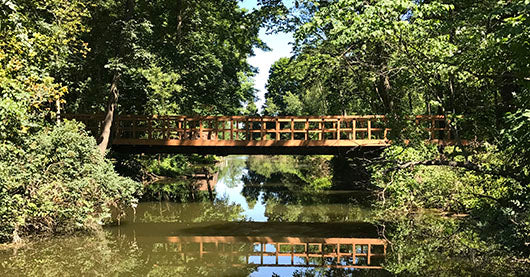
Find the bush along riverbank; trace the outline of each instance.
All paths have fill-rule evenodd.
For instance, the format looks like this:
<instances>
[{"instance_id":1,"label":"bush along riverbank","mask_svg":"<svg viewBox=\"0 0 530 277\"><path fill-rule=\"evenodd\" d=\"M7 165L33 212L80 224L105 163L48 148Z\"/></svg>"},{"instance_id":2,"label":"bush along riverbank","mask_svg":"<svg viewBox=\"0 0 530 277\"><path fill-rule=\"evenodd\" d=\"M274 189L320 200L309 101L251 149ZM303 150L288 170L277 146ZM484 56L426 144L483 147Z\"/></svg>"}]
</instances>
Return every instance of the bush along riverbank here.
<instances>
[{"instance_id":1,"label":"bush along riverbank","mask_svg":"<svg viewBox=\"0 0 530 277\"><path fill-rule=\"evenodd\" d=\"M64 233L81 230L93 230L106 223L117 220L123 215L123 210L127 207L135 207L141 187L140 183L118 175L114 170L112 163L98 152L95 140L84 131L80 123L66 121L56 126L44 128L34 134L20 137L16 144L6 139L0 145L0 222L0 242L20 241L24 236L35 234Z\"/></svg>"},{"instance_id":2,"label":"bush along riverbank","mask_svg":"<svg viewBox=\"0 0 530 277\"><path fill-rule=\"evenodd\" d=\"M530 126L528 118L522 118L514 129L505 131L498 147L487 143L474 147L440 147L430 144L421 144L405 146L395 145L387 148L379 159L371 162L373 171L372 180L380 189L380 200L376 203L377 216L376 223L383 227L385 237L389 240L390 253L384 267L394 274L440 276L482 275L487 276L528 276L530 272L530 222L529 179L527 163L528 151L507 147L520 129L526 129ZM451 257L450 262L438 263L447 257Z\"/></svg>"}]
</instances>

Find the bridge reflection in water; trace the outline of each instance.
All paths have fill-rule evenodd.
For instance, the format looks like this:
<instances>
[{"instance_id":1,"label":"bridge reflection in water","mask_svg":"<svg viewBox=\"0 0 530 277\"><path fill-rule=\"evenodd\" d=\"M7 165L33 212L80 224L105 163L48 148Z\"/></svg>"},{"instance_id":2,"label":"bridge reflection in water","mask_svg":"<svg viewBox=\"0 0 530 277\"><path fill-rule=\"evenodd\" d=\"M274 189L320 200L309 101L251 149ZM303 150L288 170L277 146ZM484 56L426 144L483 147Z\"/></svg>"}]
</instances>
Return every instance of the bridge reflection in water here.
<instances>
[{"instance_id":1,"label":"bridge reflection in water","mask_svg":"<svg viewBox=\"0 0 530 277\"><path fill-rule=\"evenodd\" d=\"M233 266L255 265L261 267L317 267L363 269L380 269L387 251L387 245L385 240L374 238L314 238L286 237L279 239L274 239L267 237L209 236L167 236L167 241L175 244L172 250L185 262L190 256L194 259L198 257L205 261L206 266L208 260L218 260L220 255L231 261Z\"/></svg>"},{"instance_id":2,"label":"bridge reflection in water","mask_svg":"<svg viewBox=\"0 0 530 277\"><path fill-rule=\"evenodd\" d=\"M363 222L233 222L172 223L167 222L154 225L150 223L138 223L117 226L113 229L117 237L132 239L140 248L144 249L149 261L158 267L205 268L263 268L292 270L306 268L316 268L344 270L371 269L381 269L387 253L387 241L380 238L376 226Z\"/></svg>"}]
</instances>

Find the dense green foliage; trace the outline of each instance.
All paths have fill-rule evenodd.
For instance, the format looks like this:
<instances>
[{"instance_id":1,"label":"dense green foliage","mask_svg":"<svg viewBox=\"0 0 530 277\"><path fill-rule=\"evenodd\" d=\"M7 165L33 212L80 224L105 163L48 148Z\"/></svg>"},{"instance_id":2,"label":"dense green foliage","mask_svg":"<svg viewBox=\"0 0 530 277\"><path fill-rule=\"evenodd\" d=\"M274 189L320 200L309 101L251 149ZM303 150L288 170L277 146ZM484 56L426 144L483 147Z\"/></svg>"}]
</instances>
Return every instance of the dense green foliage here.
<instances>
[{"instance_id":1,"label":"dense green foliage","mask_svg":"<svg viewBox=\"0 0 530 277\"><path fill-rule=\"evenodd\" d=\"M2 222L0 233L0 240L16 239L20 236L36 233L51 232L64 232L92 228L120 217L125 208L136 205L135 195L139 188L139 184L116 174L112 164L103 158L96 149L95 140L87 135L76 122L66 122L52 129L46 128L36 134L25 137L23 143L16 146L5 144L0 145L0 218Z\"/></svg>"},{"instance_id":2,"label":"dense green foliage","mask_svg":"<svg viewBox=\"0 0 530 277\"><path fill-rule=\"evenodd\" d=\"M1 241L40 231L62 231L88 228L106 218L111 206L120 209L133 202L133 194L138 188L137 183L118 177L109 161L95 155L91 148L96 143L72 122L58 127L54 121L59 111L71 113L99 113L106 110L107 100L115 102L118 113L147 114L228 114L255 113L254 94L251 79L255 70L246 62L254 47L267 48L256 36L264 21L274 16L275 7L249 12L240 8L236 0L216 1L150 1L120 0L70 1L46 0L38 1L6 0L0 3L0 162L6 166L2 168L2 200L0 207L3 221ZM120 171L133 177L165 175L171 177L189 174L196 160L180 156L167 156L161 162L154 157L115 157L115 163ZM178 185L159 185L147 190L147 195L153 198L161 192L170 198L183 187ZM126 172L135 168L142 172Z\"/></svg>"},{"instance_id":3,"label":"dense green foliage","mask_svg":"<svg viewBox=\"0 0 530 277\"><path fill-rule=\"evenodd\" d=\"M64 102L64 96L69 90L58 74L73 60L84 56L88 50L79 37L84 29L82 22L88 15L84 4L79 1L53 1L2 1L0 16L0 155L0 215L2 223L0 227L0 241L17 240L22 236L38 233L93 229L99 225L121 216L123 208L134 205L138 184L115 174L112 164L94 150L96 143L78 124L70 122L55 126L51 123L58 105Z\"/></svg>"},{"instance_id":4,"label":"dense green foliage","mask_svg":"<svg viewBox=\"0 0 530 277\"><path fill-rule=\"evenodd\" d=\"M70 85L72 91L67 98L67 111L72 112L104 112L106 103L102 99L106 99L111 85L115 84L120 92L118 103L118 111L122 114L206 114L210 115L223 114L238 114L245 103L254 102L254 90L249 78L253 76L253 70L247 62L247 57L252 54L254 46L265 47L257 36L261 21L261 13L250 13L239 8L236 0L210 1L126 1L114 0L112 1L98 1L86 7L90 17L83 21L86 31L80 36L90 49L85 58L63 72L64 81Z\"/></svg>"},{"instance_id":5,"label":"dense green foliage","mask_svg":"<svg viewBox=\"0 0 530 277\"><path fill-rule=\"evenodd\" d=\"M456 114L468 117L487 119L496 124L502 124L501 118L504 113L528 104L529 92L528 74L529 70L528 54L530 50L528 41L530 30L528 1L401 1L383 0L373 1L349 0L327 1L303 0L293 14L291 20L297 41L294 56L289 59L280 59L271 69L267 97L267 111L272 114L366 114ZM474 131L481 133L490 126L482 126L476 122Z\"/></svg>"},{"instance_id":6,"label":"dense green foliage","mask_svg":"<svg viewBox=\"0 0 530 277\"><path fill-rule=\"evenodd\" d=\"M371 173L372 189L379 191L377 222L389 228L384 231L393 248L384 266L394 273L406 275L471 275L479 267L479 274L507 275L526 274L530 251L530 0L373 0L298 0L290 12L277 0L259 1L263 8L249 12L240 8L236 0L173 1L89 0L0 0L0 221L0 241L17 240L23 234L91 229L121 215L124 208L134 206L139 189L145 191L146 199L205 200L205 195L193 194L193 181L156 182L168 177L190 176L199 171L213 172L212 165L202 166L207 159L174 155L113 157L114 165L95 150L96 142L75 122L56 123L57 110L75 113L160 114L215 115L257 114L251 77L256 73L247 60L256 48L267 49L257 35L261 27L294 32L296 41L293 57L279 59L271 68L267 88L265 114L274 115L385 114L391 120L393 144L378 159L353 159L356 166ZM331 204L324 192L336 190L329 159L314 157L251 157L247 163L249 174L236 175L242 163L219 172L228 182L245 181L242 193L250 205L263 200L271 221L327 221L339 218L326 207L305 208L307 203ZM419 114L444 115L449 118L455 146L438 146L423 143L420 129L404 118ZM239 208L218 200L217 205L196 209L197 220L213 220L226 214L230 220L242 220ZM348 221L366 219L360 210L347 213ZM119 176L115 169L149 186L140 189L139 183ZM443 267L435 261L455 257ZM503 272L505 265L513 266L513 271ZM274 186L276 182L285 183L281 190ZM462 138L472 142L463 146Z\"/></svg>"},{"instance_id":7,"label":"dense green foliage","mask_svg":"<svg viewBox=\"0 0 530 277\"><path fill-rule=\"evenodd\" d=\"M526 0L506 1L445 1L379 0L375 1L345 0L328 1L300 0L290 14L290 18L282 27L294 31L296 40L294 56L278 60L271 68L265 110L269 114L323 115L338 114L387 114L393 126L391 136L397 144L385 150L381 158L368 161L355 158L354 163L372 169L372 183L380 188L381 221L407 222L403 217L412 217L426 209L435 209L444 213L466 215L464 219L432 224L438 227L418 232L413 231L413 226L394 230L388 237L395 247L409 252L396 251L387 268L401 274L437 275L444 270L430 267L429 261L441 259L430 255L459 256L467 264L471 251L482 258L469 268L484 267L484 273L501 274L494 267L502 262L486 266L478 265L496 259L506 262L516 260L523 261L530 256L530 173L528 147L530 83L530 2ZM417 126L408 126L403 117L419 114L440 114L453 119L450 125L457 147L439 147L422 143ZM429 253L406 246L416 239L422 241ZM461 265L452 265L463 270L444 274L471 274L473 270ZM443 235L452 237L449 244L435 245ZM475 140L471 145L460 145L460 139ZM400 144L403 138L412 139L408 144ZM484 248L479 244L490 244L492 248ZM469 230L467 235L458 230Z\"/></svg>"}]
</instances>

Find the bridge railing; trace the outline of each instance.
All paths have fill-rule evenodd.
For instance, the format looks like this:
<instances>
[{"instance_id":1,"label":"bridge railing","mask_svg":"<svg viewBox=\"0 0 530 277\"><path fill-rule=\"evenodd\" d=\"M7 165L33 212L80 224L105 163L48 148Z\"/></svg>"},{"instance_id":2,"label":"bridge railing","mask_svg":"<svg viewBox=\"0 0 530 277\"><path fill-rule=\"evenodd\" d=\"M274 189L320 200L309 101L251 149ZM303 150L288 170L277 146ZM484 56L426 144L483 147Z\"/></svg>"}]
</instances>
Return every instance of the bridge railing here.
<instances>
[{"instance_id":1,"label":"bridge railing","mask_svg":"<svg viewBox=\"0 0 530 277\"><path fill-rule=\"evenodd\" d=\"M283 237L277 241L267 237L194 236L184 237L173 236L167 238L167 241L176 245L170 248L173 253L189 256L197 255L201 258L208 258L212 256L233 256L234 265L251 265L280 267L285 266L308 267L353 268L380 269L387 254L387 240L372 238L311 238Z\"/></svg>"},{"instance_id":2,"label":"bridge railing","mask_svg":"<svg viewBox=\"0 0 530 277\"><path fill-rule=\"evenodd\" d=\"M146 116L122 115L115 119L115 139L177 140L218 140L241 141L255 141L272 140L279 141L294 140L319 141L326 140L373 141L382 143L388 141L388 135L390 130L386 117L380 115L358 116L289 116L267 117L239 116ZM425 130L428 134L428 139L436 141L449 141L453 138L448 122L443 115L422 115L412 118L420 128ZM94 134L99 132L103 115L67 115L66 118L84 122Z\"/></svg>"}]
</instances>

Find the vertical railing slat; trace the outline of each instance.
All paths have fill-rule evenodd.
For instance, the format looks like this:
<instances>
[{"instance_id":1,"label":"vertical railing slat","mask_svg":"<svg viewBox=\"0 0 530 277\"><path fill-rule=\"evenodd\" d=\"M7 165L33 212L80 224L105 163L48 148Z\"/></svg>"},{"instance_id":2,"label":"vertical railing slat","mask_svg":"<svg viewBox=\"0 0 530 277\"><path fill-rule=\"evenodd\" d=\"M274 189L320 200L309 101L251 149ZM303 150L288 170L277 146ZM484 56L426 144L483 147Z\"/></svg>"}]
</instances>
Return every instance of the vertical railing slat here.
<instances>
[{"instance_id":1,"label":"vertical railing slat","mask_svg":"<svg viewBox=\"0 0 530 277\"><path fill-rule=\"evenodd\" d=\"M351 130L353 138L353 140L357 140L357 120L354 119L352 122Z\"/></svg>"},{"instance_id":2,"label":"vertical railing slat","mask_svg":"<svg viewBox=\"0 0 530 277\"><path fill-rule=\"evenodd\" d=\"M234 121L233 118L230 118L230 139L228 140L233 140L234 125Z\"/></svg>"},{"instance_id":3,"label":"vertical railing slat","mask_svg":"<svg viewBox=\"0 0 530 277\"><path fill-rule=\"evenodd\" d=\"M294 140L294 118L291 118L290 130L291 132L291 140Z\"/></svg>"},{"instance_id":4,"label":"vertical railing slat","mask_svg":"<svg viewBox=\"0 0 530 277\"><path fill-rule=\"evenodd\" d=\"M318 140L322 140L323 138L323 126L324 128L325 124L323 124L323 118L320 122L319 120L319 124L318 126L319 130L318 135Z\"/></svg>"},{"instance_id":5,"label":"vertical railing slat","mask_svg":"<svg viewBox=\"0 0 530 277\"><path fill-rule=\"evenodd\" d=\"M184 118L183 123L183 132L184 134L183 139L189 139L187 132L187 118Z\"/></svg>"},{"instance_id":6,"label":"vertical railing slat","mask_svg":"<svg viewBox=\"0 0 530 277\"><path fill-rule=\"evenodd\" d=\"M277 117L276 119L275 117L275 139L278 140L276 141L281 140L281 136L279 130L280 132L280 124Z\"/></svg>"},{"instance_id":7,"label":"vertical railing slat","mask_svg":"<svg viewBox=\"0 0 530 277\"><path fill-rule=\"evenodd\" d=\"M305 140L309 140L309 118L306 118L305 123L305 128L304 126L305 130L304 128L305 132Z\"/></svg>"},{"instance_id":8,"label":"vertical railing slat","mask_svg":"<svg viewBox=\"0 0 530 277\"><path fill-rule=\"evenodd\" d=\"M371 244L368 244L367 257L367 265L371 265Z\"/></svg>"},{"instance_id":9,"label":"vertical railing slat","mask_svg":"<svg viewBox=\"0 0 530 277\"><path fill-rule=\"evenodd\" d=\"M261 125L260 140L265 140L265 124L264 126L265 122L263 120L263 116L261 119Z\"/></svg>"},{"instance_id":10,"label":"vertical railing slat","mask_svg":"<svg viewBox=\"0 0 530 277\"><path fill-rule=\"evenodd\" d=\"M370 118L369 120L368 118L367 124L368 140L371 140L372 138L371 122Z\"/></svg>"},{"instance_id":11,"label":"vertical railing slat","mask_svg":"<svg viewBox=\"0 0 530 277\"><path fill-rule=\"evenodd\" d=\"M337 130L336 128L337 134L337 138L335 139L340 140L341 136L340 137L341 129L341 120L340 117L337 121Z\"/></svg>"}]
</instances>

